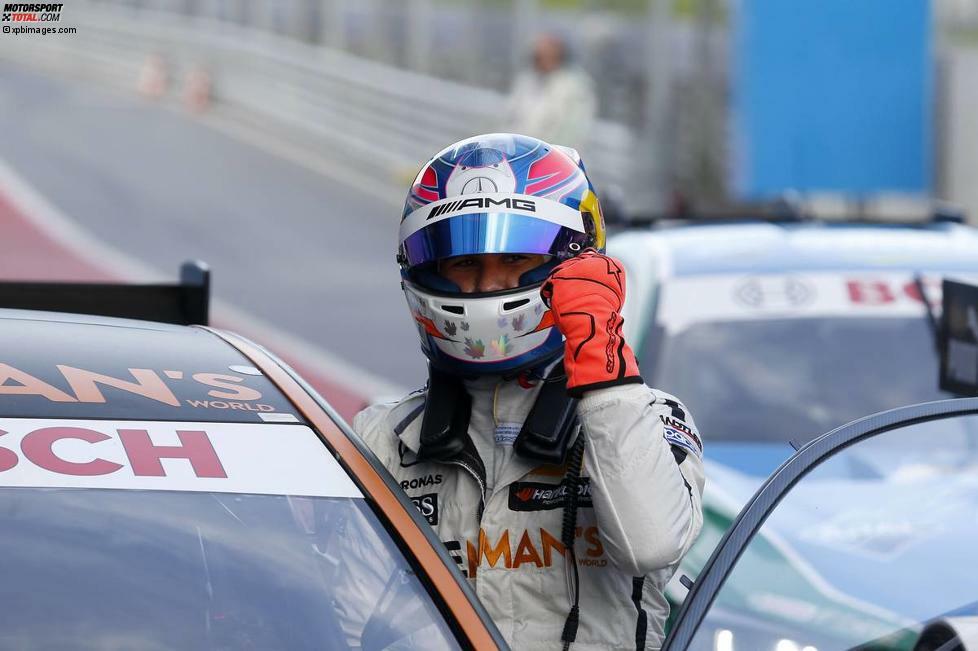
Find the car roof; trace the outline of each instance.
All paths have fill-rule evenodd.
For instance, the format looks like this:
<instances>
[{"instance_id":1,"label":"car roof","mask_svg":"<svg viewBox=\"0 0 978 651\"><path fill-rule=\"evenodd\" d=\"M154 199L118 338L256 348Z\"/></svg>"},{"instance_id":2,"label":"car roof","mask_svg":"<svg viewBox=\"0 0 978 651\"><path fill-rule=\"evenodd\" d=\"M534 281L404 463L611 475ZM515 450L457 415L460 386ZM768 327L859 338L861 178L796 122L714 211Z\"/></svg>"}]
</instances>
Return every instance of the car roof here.
<instances>
[{"instance_id":1,"label":"car roof","mask_svg":"<svg viewBox=\"0 0 978 651\"><path fill-rule=\"evenodd\" d=\"M649 230L632 230L615 235L608 248L614 255L625 250L638 254L643 252L665 258L659 264L660 276L686 276L716 274L771 273L790 271L866 270L908 270L973 271L978 269L978 229L951 223L931 224L923 226L810 222L795 223L739 222L664 226Z\"/></svg>"},{"instance_id":2,"label":"car roof","mask_svg":"<svg viewBox=\"0 0 978 651\"><path fill-rule=\"evenodd\" d=\"M0 364L0 413L3 417L189 421L194 422L304 422L290 401L241 353L206 328L106 317L26 310L0 309L0 340L5 344Z\"/></svg>"}]
</instances>

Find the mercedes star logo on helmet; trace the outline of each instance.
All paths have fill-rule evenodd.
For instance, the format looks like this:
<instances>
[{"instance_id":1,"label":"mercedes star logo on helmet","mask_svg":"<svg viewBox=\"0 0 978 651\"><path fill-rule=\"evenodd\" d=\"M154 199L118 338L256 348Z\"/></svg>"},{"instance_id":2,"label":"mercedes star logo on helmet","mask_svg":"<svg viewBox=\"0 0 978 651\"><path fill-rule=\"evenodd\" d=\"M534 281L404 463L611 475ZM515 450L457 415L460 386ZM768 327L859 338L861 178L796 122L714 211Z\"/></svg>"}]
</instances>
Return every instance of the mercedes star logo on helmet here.
<instances>
[{"instance_id":1,"label":"mercedes star logo on helmet","mask_svg":"<svg viewBox=\"0 0 978 651\"><path fill-rule=\"evenodd\" d=\"M487 177L480 176L469 180L462 186L461 194L466 194L490 192L498 192L498 187L494 181Z\"/></svg>"}]
</instances>

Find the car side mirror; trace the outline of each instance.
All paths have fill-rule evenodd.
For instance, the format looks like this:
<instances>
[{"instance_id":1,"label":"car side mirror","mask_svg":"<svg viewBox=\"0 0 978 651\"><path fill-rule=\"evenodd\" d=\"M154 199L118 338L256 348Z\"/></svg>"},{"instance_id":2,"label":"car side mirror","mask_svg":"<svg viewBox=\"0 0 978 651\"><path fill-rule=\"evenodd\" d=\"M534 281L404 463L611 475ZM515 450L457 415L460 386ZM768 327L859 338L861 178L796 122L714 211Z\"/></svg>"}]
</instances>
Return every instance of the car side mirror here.
<instances>
[{"instance_id":1,"label":"car side mirror","mask_svg":"<svg viewBox=\"0 0 978 651\"><path fill-rule=\"evenodd\" d=\"M978 396L978 286L963 283L945 279L943 283L943 311L939 329L940 371L940 389L963 396Z\"/></svg>"}]
</instances>

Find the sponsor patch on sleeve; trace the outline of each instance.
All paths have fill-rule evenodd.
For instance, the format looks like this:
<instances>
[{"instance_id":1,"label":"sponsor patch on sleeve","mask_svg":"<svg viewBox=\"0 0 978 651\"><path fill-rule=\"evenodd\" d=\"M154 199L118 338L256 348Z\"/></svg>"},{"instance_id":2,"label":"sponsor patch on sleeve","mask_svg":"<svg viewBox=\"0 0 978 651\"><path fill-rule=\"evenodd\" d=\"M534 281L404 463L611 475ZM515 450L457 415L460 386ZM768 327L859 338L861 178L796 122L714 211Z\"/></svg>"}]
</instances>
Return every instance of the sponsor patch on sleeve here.
<instances>
[{"instance_id":1,"label":"sponsor patch on sleeve","mask_svg":"<svg viewBox=\"0 0 978 651\"><path fill-rule=\"evenodd\" d=\"M697 433L683 421L673 417L663 415L659 417L663 424L663 436L671 445L679 447L691 453L702 459L703 449L701 440Z\"/></svg>"}]
</instances>

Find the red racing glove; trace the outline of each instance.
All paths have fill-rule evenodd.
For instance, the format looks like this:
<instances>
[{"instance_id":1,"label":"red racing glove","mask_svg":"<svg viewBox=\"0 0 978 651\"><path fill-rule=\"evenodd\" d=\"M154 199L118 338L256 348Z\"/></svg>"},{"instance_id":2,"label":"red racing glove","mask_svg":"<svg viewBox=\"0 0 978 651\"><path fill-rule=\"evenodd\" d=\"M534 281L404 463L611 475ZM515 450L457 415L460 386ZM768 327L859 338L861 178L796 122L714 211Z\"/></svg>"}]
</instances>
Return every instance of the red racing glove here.
<instances>
[{"instance_id":1,"label":"red racing glove","mask_svg":"<svg viewBox=\"0 0 978 651\"><path fill-rule=\"evenodd\" d=\"M625 274L620 262L591 248L581 254L562 263L556 267L541 288L541 296L551 311L556 326L565 337L564 365L567 375L568 394L578 398L586 391L624 384L643 382L633 353L621 335L623 320L620 313L625 298Z\"/></svg>"}]
</instances>

